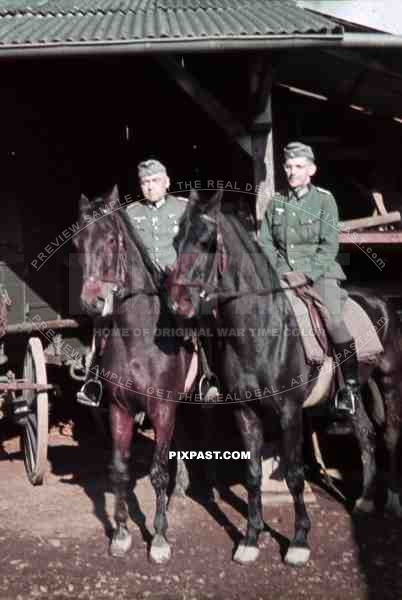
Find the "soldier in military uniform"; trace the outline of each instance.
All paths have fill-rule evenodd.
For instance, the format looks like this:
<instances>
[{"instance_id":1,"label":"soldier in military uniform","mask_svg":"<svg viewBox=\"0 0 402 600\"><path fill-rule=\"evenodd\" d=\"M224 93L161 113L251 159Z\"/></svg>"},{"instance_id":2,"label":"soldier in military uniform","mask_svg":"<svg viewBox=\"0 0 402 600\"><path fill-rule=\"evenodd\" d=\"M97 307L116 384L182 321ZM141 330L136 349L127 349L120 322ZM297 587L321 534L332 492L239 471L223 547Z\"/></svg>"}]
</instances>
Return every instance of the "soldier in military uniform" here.
<instances>
[{"instance_id":1,"label":"soldier in military uniform","mask_svg":"<svg viewBox=\"0 0 402 600\"><path fill-rule=\"evenodd\" d=\"M312 185L311 180L317 169L313 151L310 146L298 142L294 142L287 145L284 151L284 167L288 183L288 189L282 193L275 194L266 211L261 228L260 243L279 275L286 279L287 272L297 276L300 282L311 285L320 296L330 316L326 323L326 328L339 360L345 384L336 396L335 409L338 414L354 414L360 397L360 393L357 358L353 339L342 318L343 306L348 296L346 291L340 287L339 282L346 279L344 272L336 261L338 250L338 211L336 202L332 194L328 191Z\"/></svg>"},{"instance_id":2,"label":"soldier in military uniform","mask_svg":"<svg viewBox=\"0 0 402 600\"><path fill-rule=\"evenodd\" d=\"M170 182L165 166L157 160L152 159L141 162L138 166L138 175L141 188L144 198L140 201L130 204L127 208L129 218L140 235L154 263L164 271L172 267L176 259L176 254L173 244L173 240L178 230L178 223L186 207L186 198L168 194ZM98 377L93 378L89 371L88 378L77 395L77 399L80 403L95 407L99 406L102 390L101 382Z\"/></svg>"},{"instance_id":3,"label":"soldier in military uniform","mask_svg":"<svg viewBox=\"0 0 402 600\"><path fill-rule=\"evenodd\" d=\"M144 200L128 205L127 212L129 217L135 228L139 233L154 263L164 270L173 266L176 259L176 254L173 244L173 240L178 230L178 223L186 207L187 198L168 194L170 182L166 169L163 164L156 160L142 161L138 166L138 175Z\"/></svg>"}]
</instances>

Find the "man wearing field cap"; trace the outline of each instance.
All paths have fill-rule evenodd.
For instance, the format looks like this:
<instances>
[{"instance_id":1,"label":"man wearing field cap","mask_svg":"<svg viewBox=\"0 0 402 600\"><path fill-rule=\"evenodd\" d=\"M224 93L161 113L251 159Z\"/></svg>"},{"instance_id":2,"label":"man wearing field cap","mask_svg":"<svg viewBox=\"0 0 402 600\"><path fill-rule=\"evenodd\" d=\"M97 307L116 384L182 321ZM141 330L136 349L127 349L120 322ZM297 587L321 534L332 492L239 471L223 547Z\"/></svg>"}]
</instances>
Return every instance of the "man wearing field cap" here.
<instances>
[{"instance_id":1,"label":"man wearing field cap","mask_svg":"<svg viewBox=\"0 0 402 600\"><path fill-rule=\"evenodd\" d=\"M354 414L360 397L358 365L354 342L342 316L344 304L348 296L346 291L340 287L339 281L346 279L344 272L336 261L339 245L338 241L339 227L337 204L332 194L328 191L312 185L311 180L317 170L314 153L311 147L299 142L291 142L284 148L284 167L288 184L287 190L274 195L268 207L262 223L260 241L271 262L283 279L300 284L309 284L320 295L329 314L326 324L326 328L333 344L339 361L345 384L338 393L335 404L338 414Z\"/></svg>"},{"instance_id":2,"label":"man wearing field cap","mask_svg":"<svg viewBox=\"0 0 402 600\"><path fill-rule=\"evenodd\" d=\"M178 229L179 221L186 207L187 198L168 194L170 183L166 168L161 162L155 159L148 159L138 164L138 176L143 196L141 200L130 204L127 208L127 213L131 222L140 235L150 256L155 264L165 273L172 267L176 259L176 252L173 245L173 241ZM94 407L99 406L102 394L102 383L98 376L93 377L90 370L86 381L77 394L77 400L82 404ZM96 355L93 360L96 362Z\"/></svg>"},{"instance_id":3,"label":"man wearing field cap","mask_svg":"<svg viewBox=\"0 0 402 600\"><path fill-rule=\"evenodd\" d=\"M165 166L159 161L154 158L140 162L138 166L138 176L143 196L143 199L128 206L127 213L135 228L139 233L153 261L164 270L172 266L176 259L176 253L173 244L173 240L178 230L179 221L186 207L186 198L168 193L170 182Z\"/></svg>"},{"instance_id":4,"label":"man wearing field cap","mask_svg":"<svg viewBox=\"0 0 402 600\"><path fill-rule=\"evenodd\" d=\"M154 263L164 271L170 268L176 260L176 254L173 244L173 240L178 230L178 225L180 218L186 207L186 198L168 194L170 183L166 168L161 162L155 159L148 159L138 164L138 176L143 196L142 200L130 204L127 208L128 217L140 235ZM89 377L77 395L77 399L80 403L94 407L99 406L102 393L102 386L99 377L93 377L89 372Z\"/></svg>"}]
</instances>

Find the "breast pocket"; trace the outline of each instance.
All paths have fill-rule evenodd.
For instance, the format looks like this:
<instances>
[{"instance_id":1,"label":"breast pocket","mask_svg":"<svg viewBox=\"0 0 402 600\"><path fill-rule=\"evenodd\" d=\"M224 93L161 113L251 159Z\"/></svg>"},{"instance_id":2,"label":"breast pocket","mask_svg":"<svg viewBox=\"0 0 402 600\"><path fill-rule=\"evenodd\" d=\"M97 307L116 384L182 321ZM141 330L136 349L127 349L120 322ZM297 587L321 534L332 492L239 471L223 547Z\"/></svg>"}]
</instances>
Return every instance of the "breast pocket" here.
<instances>
[{"instance_id":1,"label":"breast pocket","mask_svg":"<svg viewBox=\"0 0 402 600\"><path fill-rule=\"evenodd\" d=\"M135 230L136 230L139 232L144 232L145 230L145 224L143 219L139 218L134 218L132 223L134 226Z\"/></svg>"},{"instance_id":2,"label":"breast pocket","mask_svg":"<svg viewBox=\"0 0 402 600\"><path fill-rule=\"evenodd\" d=\"M303 241L313 243L318 243L320 236L321 220L319 216L313 215L304 214L299 217L300 221L300 236Z\"/></svg>"}]
</instances>

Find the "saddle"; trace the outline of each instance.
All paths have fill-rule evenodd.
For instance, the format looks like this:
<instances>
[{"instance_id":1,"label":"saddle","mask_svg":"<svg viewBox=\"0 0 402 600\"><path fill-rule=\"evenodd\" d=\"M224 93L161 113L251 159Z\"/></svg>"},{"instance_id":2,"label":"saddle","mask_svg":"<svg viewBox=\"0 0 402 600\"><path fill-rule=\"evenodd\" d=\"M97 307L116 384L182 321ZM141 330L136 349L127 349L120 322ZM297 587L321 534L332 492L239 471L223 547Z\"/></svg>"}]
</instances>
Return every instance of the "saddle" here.
<instances>
[{"instance_id":1,"label":"saddle","mask_svg":"<svg viewBox=\"0 0 402 600\"><path fill-rule=\"evenodd\" d=\"M298 285L299 281L288 281L289 283L281 281L281 284L294 312L307 364L318 367L319 371L316 385L304 403L304 407L309 407L318 403L334 382L334 374L341 376L335 365L331 343L326 330L325 323L329 318L328 312L319 294L309 286L304 284ZM356 352L359 363L373 364L384 350L374 325L362 307L352 299L348 298L344 306L343 319L355 343Z\"/></svg>"},{"instance_id":2,"label":"saddle","mask_svg":"<svg viewBox=\"0 0 402 600\"><path fill-rule=\"evenodd\" d=\"M290 288L287 282L281 282L283 288L295 315L307 363L313 365L322 365L327 357L331 354L331 344L324 324L330 319L329 314L320 296L314 289L307 285L292 287L298 283L292 280ZM355 342L358 361L362 363L372 364L384 350L375 327L362 307L349 297L345 303L343 316L346 326Z\"/></svg>"}]
</instances>

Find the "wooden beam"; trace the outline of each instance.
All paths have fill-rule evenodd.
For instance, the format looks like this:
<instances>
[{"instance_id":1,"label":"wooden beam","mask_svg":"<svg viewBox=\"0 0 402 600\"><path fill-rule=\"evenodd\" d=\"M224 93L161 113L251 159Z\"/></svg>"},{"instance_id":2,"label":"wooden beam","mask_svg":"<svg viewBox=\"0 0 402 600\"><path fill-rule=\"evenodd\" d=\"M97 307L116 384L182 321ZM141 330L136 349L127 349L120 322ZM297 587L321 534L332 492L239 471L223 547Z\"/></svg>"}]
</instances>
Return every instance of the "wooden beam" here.
<instances>
[{"instance_id":1,"label":"wooden beam","mask_svg":"<svg viewBox=\"0 0 402 600\"><path fill-rule=\"evenodd\" d=\"M209 90L205 89L195 77L174 59L167 56L163 56L156 59L160 65L168 75L180 88L183 91L220 127L224 130L228 137L234 141L250 156L252 156L252 148L250 136L246 129L214 95Z\"/></svg>"},{"instance_id":2,"label":"wooden beam","mask_svg":"<svg viewBox=\"0 0 402 600\"><path fill-rule=\"evenodd\" d=\"M372 192L373 199L376 206L376 210L378 211L378 214L383 215L387 214L387 211L384 202L382 194L379 192Z\"/></svg>"},{"instance_id":3,"label":"wooden beam","mask_svg":"<svg viewBox=\"0 0 402 600\"><path fill-rule=\"evenodd\" d=\"M339 236L339 243L346 245L363 245L368 244L372 245L379 244L385 245L392 244L402 244L402 230L397 232L361 232L341 233Z\"/></svg>"},{"instance_id":4,"label":"wooden beam","mask_svg":"<svg viewBox=\"0 0 402 600\"><path fill-rule=\"evenodd\" d=\"M354 231L358 229L367 228L371 227L376 226L384 225L401 221L401 214L397 211L387 213L380 215L374 216L343 221L339 223L339 231L344 232Z\"/></svg>"}]
</instances>

